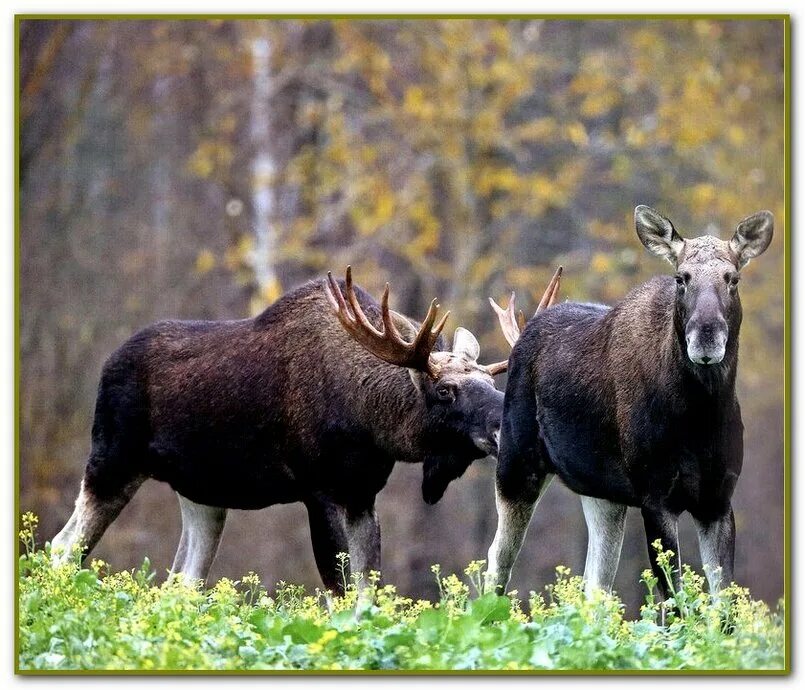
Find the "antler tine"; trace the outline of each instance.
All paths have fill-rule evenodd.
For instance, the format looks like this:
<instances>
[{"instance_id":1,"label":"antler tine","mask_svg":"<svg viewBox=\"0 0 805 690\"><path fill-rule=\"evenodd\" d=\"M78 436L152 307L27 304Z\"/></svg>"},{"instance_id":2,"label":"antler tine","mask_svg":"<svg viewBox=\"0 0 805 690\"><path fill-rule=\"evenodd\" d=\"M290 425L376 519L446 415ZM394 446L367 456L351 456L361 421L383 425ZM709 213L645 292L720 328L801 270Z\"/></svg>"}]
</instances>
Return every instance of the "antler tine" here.
<instances>
[{"instance_id":1,"label":"antler tine","mask_svg":"<svg viewBox=\"0 0 805 690\"><path fill-rule=\"evenodd\" d=\"M489 301L497 315L500 324L501 330L509 345L513 347L515 343L519 338L521 329L518 325L515 313L515 294L513 291L506 309L501 308L490 296Z\"/></svg>"},{"instance_id":2,"label":"antler tine","mask_svg":"<svg viewBox=\"0 0 805 690\"><path fill-rule=\"evenodd\" d=\"M384 332L389 334L390 338L400 343L407 345L407 344L395 325L391 317L389 305L389 296L390 286L388 282L386 282L381 302L381 314L384 326Z\"/></svg>"},{"instance_id":3,"label":"antler tine","mask_svg":"<svg viewBox=\"0 0 805 690\"><path fill-rule=\"evenodd\" d=\"M503 335L512 348L519 338L522 326L522 324L518 327L517 319L515 315L515 308L516 298L514 290L511 294L507 307L505 309L501 307L490 297L489 301L498 318ZM493 376L507 371L508 365L508 360L494 363L485 367L488 373Z\"/></svg>"},{"instance_id":4,"label":"antler tine","mask_svg":"<svg viewBox=\"0 0 805 690\"><path fill-rule=\"evenodd\" d=\"M448 310L432 330L432 342L434 346L445 325L451 313L450 310Z\"/></svg>"},{"instance_id":5,"label":"antler tine","mask_svg":"<svg viewBox=\"0 0 805 690\"><path fill-rule=\"evenodd\" d=\"M415 342L419 341L422 338L429 338L439 308L440 307L435 297L430 303L427 314L421 324L421 326Z\"/></svg>"},{"instance_id":6,"label":"antler tine","mask_svg":"<svg viewBox=\"0 0 805 690\"><path fill-rule=\"evenodd\" d=\"M343 298L330 271L328 271L327 276L328 280L328 284L325 285L325 294L330 304L334 311L338 312L343 302ZM339 298L335 298L337 294Z\"/></svg>"},{"instance_id":7,"label":"antler tine","mask_svg":"<svg viewBox=\"0 0 805 690\"><path fill-rule=\"evenodd\" d=\"M535 313L537 313L551 306L555 303L559 288L561 276L564 268L560 265L556 270L553 276L549 282L545 290Z\"/></svg>"},{"instance_id":8,"label":"antler tine","mask_svg":"<svg viewBox=\"0 0 805 690\"><path fill-rule=\"evenodd\" d=\"M427 314L422 322L418 333L414 341L415 344L419 344L423 342L427 343L439 306L435 297L430 303Z\"/></svg>"},{"instance_id":9,"label":"antler tine","mask_svg":"<svg viewBox=\"0 0 805 690\"><path fill-rule=\"evenodd\" d=\"M429 349L432 349L441 333L450 315L450 311L448 309L434 326L429 326L428 332L429 336L428 342L429 344ZM440 306L435 299L431 302L434 307L434 320Z\"/></svg>"},{"instance_id":10,"label":"antler tine","mask_svg":"<svg viewBox=\"0 0 805 690\"><path fill-rule=\"evenodd\" d=\"M497 375L497 374L506 372L508 368L508 359L503 361L499 362L488 365L486 365L486 369L489 374L493 376Z\"/></svg>"},{"instance_id":11,"label":"antler tine","mask_svg":"<svg viewBox=\"0 0 805 690\"><path fill-rule=\"evenodd\" d=\"M346 270L346 292L349 303L356 320L360 326L368 331L375 337L383 337L383 333L374 327L365 315L355 295L352 281L351 266L348 266Z\"/></svg>"},{"instance_id":12,"label":"antler tine","mask_svg":"<svg viewBox=\"0 0 805 690\"><path fill-rule=\"evenodd\" d=\"M524 314L520 309L515 316L515 294L513 291L506 309L501 308L490 296L489 301L498 317L501 329L508 343L513 347L519 338L526 325ZM553 305L557 299L563 267L559 265L547 286L535 314ZM508 362L504 361L487 365L486 369L492 376L507 370Z\"/></svg>"},{"instance_id":13,"label":"antler tine","mask_svg":"<svg viewBox=\"0 0 805 690\"><path fill-rule=\"evenodd\" d=\"M429 354L433 348L449 316L449 311L445 313L434 327L434 323L440 306L434 297L429 307L428 311L413 342L413 346L416 351Z\"/></svg>"},{"instance_id":14,"label":"antler tine","mask_svg":"<svg viewBox=\"0 0 805 690\"><path fill-rule=\"evenodd\" d=\"M562 266L559 266L555 275L556 279L552 293L549 301L548 306L549 307L556 303L558 296L559 289L560 285L560 281L562 273Z\"/></svg>"},{"instance_id":15,"label":"antler tine","mask_svg":"<svg viewBox=\"0 0 805 690\"><path fill-rule=\"evenodd\" d=\"M508 305L506 309L499 306L491 296L488 299L491 306L498 316L505 315L508 310ZM510 297L509 304L511 304L511 301L515 298L515 294L513 291Z\"/></svg>"}]
</instances>

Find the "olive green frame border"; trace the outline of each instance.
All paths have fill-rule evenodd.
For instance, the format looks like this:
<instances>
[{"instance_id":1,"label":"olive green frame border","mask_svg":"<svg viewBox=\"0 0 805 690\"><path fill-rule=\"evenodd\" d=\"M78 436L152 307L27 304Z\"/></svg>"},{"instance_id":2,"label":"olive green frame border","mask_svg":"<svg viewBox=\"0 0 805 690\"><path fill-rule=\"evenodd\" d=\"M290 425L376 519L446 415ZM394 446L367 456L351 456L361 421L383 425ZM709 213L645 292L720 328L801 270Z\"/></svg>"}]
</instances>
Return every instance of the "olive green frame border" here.
<instances>
[{"instance_id":1,"label":"olive green frame border","mask_svg":"<svg viewBox=\"0 0 805 690\"><path fill-rule=\"evenodd\" d=\"M521 676L566 675L572 676L683 675L703 676L720 675L787 675L791 673L791 521L791 261L790 241L791 211L791 101L792 75L791 16L787 14L429 14L155 14L88 14L15 14L14 19L14 181L15 186L14 283L14 510L15 535L14 582L14 669L16 675L37 676L99 675L104 676L167 676L190 675L225 676L345 676L358 675L381 676ZM19 668L19 588L18 569L20 545L17 536L20 529L19 499L20 399L20 203L19 174L20 152L20 49L20 22L28 20L192 20L222 19L229 20L261 19L336 20L387 19L448 19L553 19L576 20L778 20L784 23L784 170L785 220L783 231L784 253L784 487L784 540L785 666L779 670L531 670L515 671L493 670L344 670L340 671L248 670L234 671L200 670L31 670Z\"/></svg>"}]
</instances>

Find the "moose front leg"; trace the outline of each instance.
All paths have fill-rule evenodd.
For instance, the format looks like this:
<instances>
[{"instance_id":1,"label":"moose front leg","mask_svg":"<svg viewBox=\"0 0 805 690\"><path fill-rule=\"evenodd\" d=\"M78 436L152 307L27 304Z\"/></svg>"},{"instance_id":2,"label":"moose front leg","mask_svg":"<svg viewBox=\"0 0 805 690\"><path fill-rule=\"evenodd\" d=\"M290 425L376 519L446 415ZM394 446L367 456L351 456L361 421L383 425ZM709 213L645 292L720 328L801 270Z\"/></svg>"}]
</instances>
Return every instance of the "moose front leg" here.
<instances>
[{"instance_id":1,"label":"moose front leg","mask_svg":"<svg viewBox=\"0 0 805 690\"><path fill-rule=\"evenodd\" d=\"M729 505L727 512L719 518L708 520L704 520L694 517L694 521L698 534L702 564L708 581L711 594L715 594L720 588L728 586L734 579L735 522L732 509Z\"/></svg>"},{"instance_id":2,"label":"moose front leg","mask_svg":"<svg viewBox=\"0 0 805 690\"><path fill-rule=\"evenodd\" d=\"M664 600L672 596L674 592L679 590L681 583L680 577L681 569L681 563L678 538L678 515L662 508L653 508L643 507L642 512L646 535L649 557L653 573L658 581L658 586ZM666 573L657 561L657 551L653 545L656 540L660 540L663 551L672 551L674 555L671 562L670 582Z\"/></svg>"},{"instance_id":3,"label":"moose front leg","mask_svg":"<svg viewBox=\"0 0 805 690\"><path fill-rule=\"evenodd\" d=\"M194 503L185 497L177 493L181 510L182 530L180 539L171 572L180 573L192 580L206 580L217 551L227 514L226 509Z\"/></svg>"},{"instance_id":4,"label":"moose front leg","mask_svg":"<svg viewBox=\"0 0 805 690\"><path fill-rule=\"evenodd\" d=\"M346 524L346 512L343 507L324 497L314 497L305 502L308 512L313 550L316 564L325 587L336 594L343 595L345 586L349 581L350 574L349 563L345 564L346 568L343 573L337 555L341 553L349 553L349 543Z\"/></svg>"}]
</instances>

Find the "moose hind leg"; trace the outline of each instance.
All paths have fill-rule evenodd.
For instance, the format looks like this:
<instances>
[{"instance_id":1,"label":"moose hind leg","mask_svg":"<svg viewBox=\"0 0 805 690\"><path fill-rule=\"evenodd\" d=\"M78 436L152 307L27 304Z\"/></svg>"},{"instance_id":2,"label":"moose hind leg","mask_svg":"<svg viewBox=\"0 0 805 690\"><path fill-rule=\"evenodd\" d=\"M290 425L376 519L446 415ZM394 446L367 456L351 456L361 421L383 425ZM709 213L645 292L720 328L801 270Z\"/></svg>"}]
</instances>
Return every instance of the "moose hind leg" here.
<instances>
[{"instance_id":1,"label":"moose hind leg","mask_svg":"<svg viewBox=\"0 0 805 690\"><path fill-rule=\"evenodd\" d=\"M226 518L227 509L195 503L177 493L182 517L182 532L171 572L180 573L192 580L206 580L217 551Z\"/></svg>"},{"instance_id":2,"label":"moose hind leg","mask_svg":"<svg viewBox=\"0 0 805 690\"><path fill-rule=\"evenodd\" d=\"M585 592L588 597L597 587L609 592L613 585L620 557L623 542L626 511L625 505L587 496L580 496L588 533L587 553L584 574Z\"/></svg>"},{"instance_id":3,"label":"moose hind leg","mask_svg":"<svg viewBox=\"0 0 805 690\"><path fill-rule=\"evenodd\" d=\"M542 439L537 420L537 403L533 383L527 367L513 355L504 402L495 487L496 505L498 516L496 533L488 552L484 585L502 595L508 583L514 563L521 549L535 507L554 475L547 473L547 450Z\"/></svg>"},{"instance_id":4,"label":"moose hind leg","mask_svg":"<svg viewBox=\"0 0 805 690\"><path fill-rule=\"evenodd\" d=\"M501 491L499 486L496 487L496 505L498 517L498 524L493 541L489 548L487 558L488 563L485 581L487 587L494 587L495 591L502 594L509 581L514 563L520 551L534 510L539 500L544 494L554 475L550 474L543 476L531 485L526 485L519 495L506 498Z\"/></svg>"},{"instance_id":5,"label":"moose hind leg","mask_svg":"<svg viewBox=\"0 0 805 690\"><path fill-rule=\"evenodd\" d=\"M727 513L718 519L704 521L694 517L694 521L698 534L702 564L706 575L711 593L715 593L720 589L727 586L733 581L734 573L735 526L733 512L730 506Z\"/></svg>"},{"instance_id":6,"label":"moose hind leg","mask_svg":"<svg viewBox=\"0 0 805 690\"><path fill-rule=\"evenodd\" d=\"M69 561L77 544L81 545L82 559L90 553L108 527L116 518L143 482L145 477L134 477L116 492L99 496L91 487L85 475L82 482L73 513L66 524L51 542L52 562L57 565Z\"/></svg>"}]
</instances>

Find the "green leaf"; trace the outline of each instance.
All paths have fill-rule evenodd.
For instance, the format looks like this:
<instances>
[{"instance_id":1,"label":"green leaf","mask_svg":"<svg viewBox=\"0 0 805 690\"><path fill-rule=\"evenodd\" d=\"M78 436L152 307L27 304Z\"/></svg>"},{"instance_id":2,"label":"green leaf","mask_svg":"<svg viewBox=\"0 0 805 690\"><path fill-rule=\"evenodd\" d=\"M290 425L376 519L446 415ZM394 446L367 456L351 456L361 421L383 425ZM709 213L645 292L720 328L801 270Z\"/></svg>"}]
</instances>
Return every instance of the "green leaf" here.
<instances>
[{"instance_id":1,"label":"green leaf","mask_svg":"<svg viewBox=\"0 0 805 690\"><path fill-rule=\"evenodd\" d=\"M310 644L316 642L322 635L323 629L311 621L304 619L297 619L285 626L282 631L284 635L289 635L294 643L298 643Z\"/></svg>"},{"instance_id":2,"label":"green leaf","mask_svg":"<svg viewBox=\"0 0 805 690\"><path fill-rule=\"evenodd\" d=\"M469 610L469 614L473 620L483 625L498 621L504 621L509 619L510 611L510 602L508 598L503 596L499 596L493 593L489 593L484 595L470 603Z\"/></svg>"}]
</instances>

